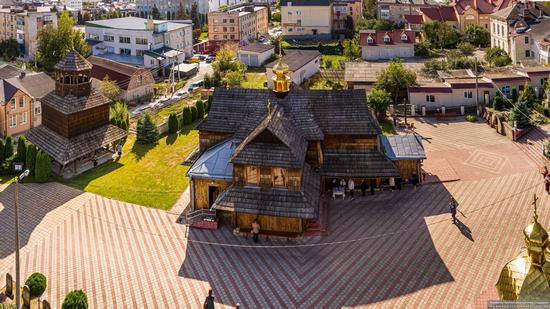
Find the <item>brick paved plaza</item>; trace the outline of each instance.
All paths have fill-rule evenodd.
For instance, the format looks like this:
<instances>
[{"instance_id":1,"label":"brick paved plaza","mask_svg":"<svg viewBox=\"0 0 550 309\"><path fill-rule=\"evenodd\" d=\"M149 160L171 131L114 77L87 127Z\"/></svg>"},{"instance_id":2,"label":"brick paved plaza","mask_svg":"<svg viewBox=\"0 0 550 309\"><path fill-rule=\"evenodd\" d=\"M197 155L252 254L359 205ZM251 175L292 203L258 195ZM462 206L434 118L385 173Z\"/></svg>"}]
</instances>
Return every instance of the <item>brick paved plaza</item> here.
<instances>
[{"instance_id":1,"label":"brick paved plaza","mask_svg":"<svg viewBox=\"0 0 550 309\"><path fill-rule=\"evenodd\" d=\"M436 123L416 122L417 132L423 136L428 159L424 164L432 176L455 181L425 185L415 190L408 188L400 192L387 192L349 201L329 201L329 236L308 238L298 242L263 241L256 247L250 239L236 238L226 226L217 231L191 230L176 222L180 209L167 212L120 202L52 183L42 185L26 184L21 186L21 211L22 279L37 270L48 277L48 288L44 296L58 308L66 292L81 288L88 294L91 308L200 308L209 288L213 288L217 304L221 307L241 304L242 308L327 308L352 307L403 308L469 308L481 294L492 294L501 267L516 254L523 243L521 232L531 219L530 203L534 192L541 196L540 223L550 226L549 202L538 169L542 163L536 154L546 134L536 131L519 144L514 144L485 125L462 122ZM13 186L7 186L0 193L0 274L14 273L13 232ZM461 225L452 225L448 211L448 199L451 194L458 200Z\"/></svg>"}]
</instances>

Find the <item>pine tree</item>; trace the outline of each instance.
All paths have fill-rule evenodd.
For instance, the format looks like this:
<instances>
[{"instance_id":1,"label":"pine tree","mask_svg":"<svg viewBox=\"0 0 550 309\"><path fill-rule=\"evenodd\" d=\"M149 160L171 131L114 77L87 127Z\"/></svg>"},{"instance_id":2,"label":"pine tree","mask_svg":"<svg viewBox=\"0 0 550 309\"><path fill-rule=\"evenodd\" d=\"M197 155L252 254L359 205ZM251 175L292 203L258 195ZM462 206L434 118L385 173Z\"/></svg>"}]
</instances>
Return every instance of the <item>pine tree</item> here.
<instances>
[{"instance_id":1,"label":"pine tree","mask_svg":"<svg viewBox=\"0 0 550 309\"><path fill-rule=\"evenodd\" d=\"M13 146L13 137L10 135L9 134L6 138L4 148L4 158L7 159L11 158L12 157L14 153Z\"/></svg>"},{"instance_id":2,"label":"pine tree","mask_svg":"<svg viewBox=\"0 0 550 309\"><path fill-rule=\"evenodd\" d=\"M519 97L519 101L523 101L530 109L532 107L535 101L535 97L533 89L529 84L527 81L526 81L524 85L524 89L520 96Z\"/></svg>"},{"instance_id":3,"label":"pine tree","mask_svg":"<svg viewBox=\"0 0 550 309\"><path fill-rule=\"evenodd\" d=\"M173 113L169 115L168 122L168 130L169 134L173 134L177 133L178 129L178 121L177 117L175 113Z\"/></svg>"},{"instance_id":4,"label":"pine tree","mask_svg":"<svg viewBox=\"0 0 550 309\"><path fill-rule=\"evenodd\" d=\"M156 143L159 135L159 131L152 117L149 113L146 113L144 118L138 122L137 127L137 137L136 141L141 144Z\"/></svg>"},{"instance_id":5,"label":"pine tree","mask_svg":"<svg viewBox=\"0 0 550 309\"><path fill-rule=\"evenodd\" d=\"M25 162L26 160L27 143L26 139L24 135L20 135L18 138L17 151L17 156L16 154L17 161L21 162Z\"/></svg>"},{"instance_id":6,"label":"pine tree","mask_svg":"<svg viewBox=\"0 0 550 309\"><path fill-rule=\"evenodd\" d=\"M31 175L35 175L35 168L36 162L37 150L36 146L33 144L29 144L27 148L26 155L26 164L25 162L26 169L30 170Z\"/></svg>"},{"instance_id":7,"label":"pine tree","mask_svg":"<svg viewBox=\"0 0 550 309\"><path fill-rule=\"evenodd\" d=\"M510 111L509 123L516 126L516 127L521 129L530 127L530 110L528 106L526 101L520 99Z\"/></svg>"},{"instance_id":8,"label":"pine tree","mask_svg":"<svg viewBox=\"0 0 550 309\"><path fill-rule=\"evenodd\" d=\"M192 122L193 122L197 120L198 118L198 111L196 106L191 106L191 112L192 118L191 116Z\"/></svg>"},{"instance_id":9,"label":"pine tree","mask_svg":"<svg viewBox=\"0 0 550 309\"><path fill-rule=\"evenodd\" d=\"M49 155L45 152L41 150L37 153L36 157L35 176L35 180L38 182L45 182L50 178L51 174L51 161Z\"/></svg>"},{"instance_id":10,"label":"pine tree","mask_svg":"<svg viewBox=\"0 0 550 309\"><path fill-rule=\"evenodd\" d=\"M152 9L151 15L152 19L156 20L160 20L161 19L161 15L159 10L156 5L155 3Z\"/></svg>"},{"instance_id":11,"label":"pine tree","mask_svg":"<svg viewBox=\"0 0 550 309\"><path fill-rule=\"evenodd\" d=\"M503 109L504 105L503 103L503 99L500 93L501 92L497 92L493 100L493 107L494 109L499 111Z\"/></svg>"},{"instance_id":12,"label":"pine tree","mask_svg":"<svg viewBox=\"0 0 550 309\"><path fill-rule=\"evenodd\" d=\"M193 120L192 119L192 113L190 107L185 107L183 110L182 117L183 121L183 125L187 125L191 124Z\"/></svg>"},{"instance_id":13,"label":"pine tree","mask_svg":"<svg viewBox=\"0 0 550 309\"><path fill-rule=\"evenodd\" d=\"M198 100L196 104L197 112L197 118L199 119L203 119L205 114L205 108L204 104L202 100Z\"/></svg>"}]
</instances>

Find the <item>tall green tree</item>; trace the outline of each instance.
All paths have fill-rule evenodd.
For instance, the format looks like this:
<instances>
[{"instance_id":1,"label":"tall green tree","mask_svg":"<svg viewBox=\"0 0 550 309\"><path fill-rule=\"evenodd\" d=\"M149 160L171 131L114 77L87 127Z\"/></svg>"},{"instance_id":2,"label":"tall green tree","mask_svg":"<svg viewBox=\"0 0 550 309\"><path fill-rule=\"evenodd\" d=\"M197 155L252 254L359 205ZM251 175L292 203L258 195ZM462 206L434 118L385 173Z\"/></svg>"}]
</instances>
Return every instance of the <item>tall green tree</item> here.
<instances>
[{"instance_id":1,"label":"tall green tree","mask_svg":"<svg viewBox=\"0 0 550 309\"><path fill-rule=\"evenodd\" d=\"M73 29L74 21L67 11L63 11L58 19L57 28L51 24L42 28L38 34L37 59L39 65L49 72L53 71L55 64L59 62L70 50L74 49L83 56L86 57L91 53L89 47L85 41L83 35L80 31Z\"/></svg>"},{"instance_id":2,"label":"tall green tree","mask_svg":"<svg viewBox=\"0 0 550 309\"><path fill-rule=\"evenodd\" d=\"M466 41L477 47L486 47L490 45L490 34L488 30L481 26L476 24L469 24L464 31Z\"/></svg>"},{"instance_id":3,"label":"tall green tree","mask_svg":"<svg viewBox=\"0 0 550 309\"><path fill-rule=\"evenodd\" d=\"M15 59L15 58L19 56L19 46L16 40L12 38L8 39L7 39L0 42L0 57L7 61L11 61Z\"/></svg>"},{"instance_id":4,"label":"tall green tree","mask_svg":"<svg viewBox=\"0 0 550 309\"><path fill-rule=\"evenodd\" d=\"M344 27L346 31L346 36L349 38L353 37L354 29L354 22L353 18L349 13L346 17L346 18L344 21Z\"/></svg>"},{"instance_id":5,"label":"tall green tree","mask_svg":"<svg viewBox=\"0 0 550 309\"><path fill-rule=\"evenodd\" d=\"M122 102L117 102L111 106L110 109L110 123L124 130L128 130L129 124L130 113L129 112L126 104Z\"/></svg>"},{"instance_id":6,"label":"tall green tree","mask_svg":"<svg viewBox=\"0 0 550 309\"><path fill-rule=\"evenodd\" d=\"M26 168L30 171L31 175L35 174L36 159L37 153L37 149L35 145L33 144L29 144L27 148L25 164Z\"/></svg>"},{"instance_id":7,"label":"tall green tree","mask_svg":"<svg viewBox=\"0 0 550 309\"><path fill-rule=\"evenodd\" d=\"M101 94L106 97L112 102L113 102L117 101L120 97L121 93L121 89L120 88L116 83L115 81L111 80L110 80L108 75L106 75L103 79L100 84L100 88Z\"/></svg>"},{"instance_id":8,"label":"tall green tree","mask_svg":"<svg viewBox=\"0 0 550 309\"><path fill-rule=\"evenodd\" d=\"M510 110L509 123L516 126L516 127L521 129L523 128L527 128L531 126L530 121L530 114L531 112L526 102L520 99L516 105Z\"/></svg>"},{"instance_id":9,"label":"tall green tree","mask_svg":"<svg viewBox=\"0 0 550 309\"><path fill-rule=\"evenodd\" d=\"M11 135L7 135L4 146L4 158L7 159L11 158L14 155L13 138Z\"/></svg>"},{"instance_id":10,"label":"tall green tree","mask_svg":"<svg viewBox=\"0 0 550 309\"><path fill-rule=\"evenodd\" d=\"M497 47L493 47L495 48L490 48L486 49L484 59L490 66L499 67L505 66L511 63L512 61L505 51Z\"/></svg>"},{"instance_id":11,"label":"tall green tree","mask_svg":"<svg viewBox=\"0 0 550 309\"><path fill-rule=\"evenodd\" d=\"M353 60L357 59L361 57L361 48L358 43L359 42L355 39L351 39L347 40L343 40L343 54L346 58L348 60Z\"/></svg>"},{"instance_id":12,"label":"tall green tree","mask_svg":"<svg viewBox=\"0 0 550 309\"><path fill-rule=\"evenodd\" d=\"M27 141L24 135L19 135L17 145L17 152L16 157L17 161L25 163L26 159L27 145Z\"/></svg>"},{"instance_id":13,"label":"tall green tree","mask_svg":"<svg viewBox=\"0 0 550 309\"><path fill-rule=\"evenodd\" d=\"M189 18L189 17L186 12L184 8L183 2L180 1L179 5L178 10L176 13L176 19L179 20L184 20Z\"/></svg>"},{"instance_id":14,"label":"tall green tree","mask_svg":"<svg viewBox=\"0 0 550 309\"><path fill-rule=\"evenodd\" d=\"M137 128L137 136L136 141L141 144L147 144L156 143L158 139L159 134L159 130L154 121L152 117L149 113L146 113L143 119L138 121Z\"/></svg>"},{"instance_id":15,"label":"tall green tree","mask_svg":"<svg viewBox=\"0 0 550 309\"><path fill-rule=\"evenodd\" d=\"M193 23L193 28L196 29L200 29L202 24L201 21L198 10L198 6L197 2L193 2L192 6L191 7L190 15Z\"/></svg>"},{"instance_id":16,"label":"tall green tree","mask_svg":"<svg viewBox=\"0 0 550 309\"><path fill-rule=\"evenodd\" d=\"M168 132L169 134L173 134L177 133L179 127L178 120L176 114L177 113L172 113L169 115L168 122Z\"/></svg>"},{"instance_id":17,"label":"tall green tree","mask_svg":"<svg viewBox=\"0 0 550 309\"><path fill-rule=\"evenodd\" d=\"M39 150L36 156L35 175L35 180L38 182L45 182L50 178L51 174L51 160L48 154L45 151Z\"/></svg>"},{"instance_id":18,"label":"tall green tree","mask_svg":"<svg viewBox=\"0 0 550 309\"><path fill-rule=\"evenodd\" d=\"M376 19L377 17L377 1L375 0L364 0L363 3L363 16L367 19Z\"/></svg>"},{"instance_id":19,"label":"tall green tree","mask_svg":"<svg viewBox=\"0 0 550 309\"><path fill-rule=\"evenodd\" d=\"M416 84L416 73L413 71L408 69L404 66L400 60L392 60L386 68L378 75L376 84L376 88L384 90L392 95L395 104L399 103L399 98L406 97L407 93L407 88Z\"/></svg>"},{"instance_id":20,"label":"tall green tree","mask_svg":"<svg viewBox=\"0 0 550 309\"><path fill-rule=\"evenodd\" d=\"M160 20L161 18L161 14L159 10L156 5L155 3L154 5L151 12L151 18L155 20Z\"/></svg>"},{"instance_id":21,"label":"tall green tree","mask_svg":"<svg viewBox=\"0 0 550 309\"><path fill-rule=\"evenodd\" d=\"M374 88L369 92L368 97L368 103L369 107L375 111L377 118L382 120L386 118L386 112L389 105L393 102L392 98L390 94L384 90Z\"/></svg>"},{"instance_id":22,"label":"tall green tree","mask_svg":"<svg viewBox=\"0 0 550 309\"><path fill-rule=\"evenodd\" d=\"M527 81L526 81L524 85L524 89L521 93L518 99L518 101L522 101L526 103L529 108L530 106L530 108L534 105L535 101L535 96L533 88L531 87Z\"/></svg>"},{"instance_id":23,"label":"tall green tree","mask_svg":"<svg viewBox=\"0 0 550 309\"><path fill-rule=\"evenodd\" d=\"M459 41L460 37L457 31L449 25L443 22L437 21L433 21L422 24L422 29L426 35L426 39L433 45L441 49L446 48L455 48Z\"/></svg>"}]
</instances>

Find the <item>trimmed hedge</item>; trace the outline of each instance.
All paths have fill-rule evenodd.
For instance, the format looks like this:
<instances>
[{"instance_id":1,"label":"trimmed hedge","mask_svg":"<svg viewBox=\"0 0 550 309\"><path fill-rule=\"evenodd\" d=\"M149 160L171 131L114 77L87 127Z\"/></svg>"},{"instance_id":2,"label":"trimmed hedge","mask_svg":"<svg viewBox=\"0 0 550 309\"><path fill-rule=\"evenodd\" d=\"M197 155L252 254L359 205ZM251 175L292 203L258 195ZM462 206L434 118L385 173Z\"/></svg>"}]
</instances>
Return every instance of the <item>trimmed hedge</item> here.
<instances>
[{"instance_id":1,"label":"trimmed hedge","mask_svg":"<svg viewBox=\"0 0 550 309\"><path fill-rule=\"evenodd\" d=\"M67 294L64 300L61 308L64 309L87 309L88 307L88 302L86 294L81 290L75 290Z\"/></svg>"},{"instance_id":2,"label":"trimmed hedge","mask_svg":"<svg viewBox=\"0 0 550 309\"><path fill-rule=\"evenodd\" d=\"M35 181L38 182L47 182L51 175L51 161L49 155L45 152L41 150L37 153L36 157L35 174Z\"/></svg>"},{"instance_id":3,"label":"trimmed hedge","mask_svg":"<svg viewBox=\"0 0 550 309\"><path fill-rule=\"evenodd\" d=\"M206 106L206 112L208 113L210 110L213 98L213 96L211 93L208 97L208 98Z\"/></svg>"},{"instance_id":4,"label":"trimmed hedge","mask_svg":"<svg viewBox=\"0 0 550 309\"><path fill-rule=\"evenodd\" d=\"M45 276L43 274L39 273L33 273L33 274L29 276L25 283L29 288L30 290L31 296L36 297L38 297L42 295L46 289L47 285L47 281Z\"/></svg>"}]
</instances>

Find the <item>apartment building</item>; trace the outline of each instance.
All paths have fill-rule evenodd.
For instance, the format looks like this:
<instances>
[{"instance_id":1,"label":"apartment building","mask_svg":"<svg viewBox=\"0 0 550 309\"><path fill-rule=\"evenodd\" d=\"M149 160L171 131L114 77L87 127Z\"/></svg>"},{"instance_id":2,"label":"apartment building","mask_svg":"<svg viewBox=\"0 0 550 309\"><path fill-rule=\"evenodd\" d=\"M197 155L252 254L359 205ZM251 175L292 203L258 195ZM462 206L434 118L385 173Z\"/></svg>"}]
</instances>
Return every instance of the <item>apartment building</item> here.
<instances>
[{"instance_id":1,"label":"apartment building","mask_svg":"<svg viewBox=\"0 0 550 309\"><path fill-rule=\"evenodd\" d=\"M506 51L514 63L518 64L525 61L536 61L542 64L549 64L548 44L547 43L550 39L550 7L546 7L543 3L517 3L512 6L491 15L491 47L498 47Z\"/></svg>"},{"instance_id":2,"label":"apartment building","mask_svg":"<svg viewBox=\"0 0 550 309\"><path fill-rule=\"evenodd\" d=\"M316 38L331 38L333 27L333 0L281 0L281 19L282 33L285 38L295 38L299 39Z\"/></svg>"},{"instance_id":3,"label":"apartment building","mask_svg":"<svg viewBox=\"0 0 550 309\"><path fill-rule=\"evenodd\" d=\"M500 10L507 8L513 4L513 0L455 0L452 4L455 10L459 26L457 30L461 33L463 33L466 27L471 24L476 24L482 26L488 30L489 30L490 20L490 15Z\"/></svg>"},{"instance_id":4,"label":"apartment building","mask_svg":"<svg viewBox=\"0 0 550 309\"><path fill-rule=\"evenodd\" d=\"M44 27L49 24L57 25L57 17L56 13L51 11L51 7L38 7L25 10L21 8L0 8L0 40L3 40L11 38L16 39L19 45L21 55L28 60L34 59L37 47L37 40L38 32Z\"/></svg>"},{"instance_id":5,"label":"apartment building","mask_svg":"<svg viewBox=\"0 0 550 309\"><path fill-rule=\"evenodd\" d=\"M184 52L187 57L191 57L193 53L192 34L192 28L191 24L140 18L136 17L126 17L122 18L86 22L85 29L85 36L92 48L93 55L97 55L124 63L142 66L144 66L144 55L146 51L156 50L165 47L169 47Z\"/></svg>"},{"instance_id":6,"label":"apartment building","mask_svg":"<svg viewBox=\"0 0 550 309\"><path fill-rule=\"evenodd\" d=\"M55 88L55 84L54 80L44 73L29 73L9 65L2 65L0 69L0 136L4 137L7 135L17 135L25 132L29 129L37 126L41 124L41 98L50 92Z\"/></svg>"},{"instance_id":7,"label":"apartment building","mask_svg":"<svg viewBox=\"0 0 550 309\"><path fill-rule=\"evenodd\" d=\"M354 22L354 23L363 17L363 0L335 0L333 3L333 10L332 14L333 18L333 33L340 34L346 32L345 23L347 16L351 16Z\"/></svg>"},{"instance_id":8,"label":"apartment building","mask_svg":"<svg viewBox=\"0 0 550 309\"><path fill-rule=\"evenodd\" d=\"M435 6L437 6L437 2L433 2L425 0L379 0L377 3L377 16L382 19L386 19L396 23L406 23L406 15L421 15L420 9Z\"/></svg>"},{"instance_id":9,"label":"apartment building","mask_svg":"<svg viewBox=\"0 0 550 309\"><path fill-rule=\"evenodd\" d=\"M137 16L144 18L147 18L152 12L153 7L157 7L163 19L167 19L172 20L176 19L177 12L181 3L185 10L190 11L193 4L197 4L199 14L208 14L219 10L223 7L227 7L249 2L248 0L187 0L183 1L163 0L135 0Z\"/></svg>"},{"instance_id":10,"label":"apartment building","mask_svg":"<svg viewBox=\"0 0 550 309\"><path fill-rule=\"evenodd\" d=\"M208 16L209 40L215 47L225 43L230 42L238 43L241 46L246 45L251 42L268 33L268 11L267 7L261 6L241 6L243 7L224 9L219 11L211 12Z\"/></svg>"}]
</instances>

